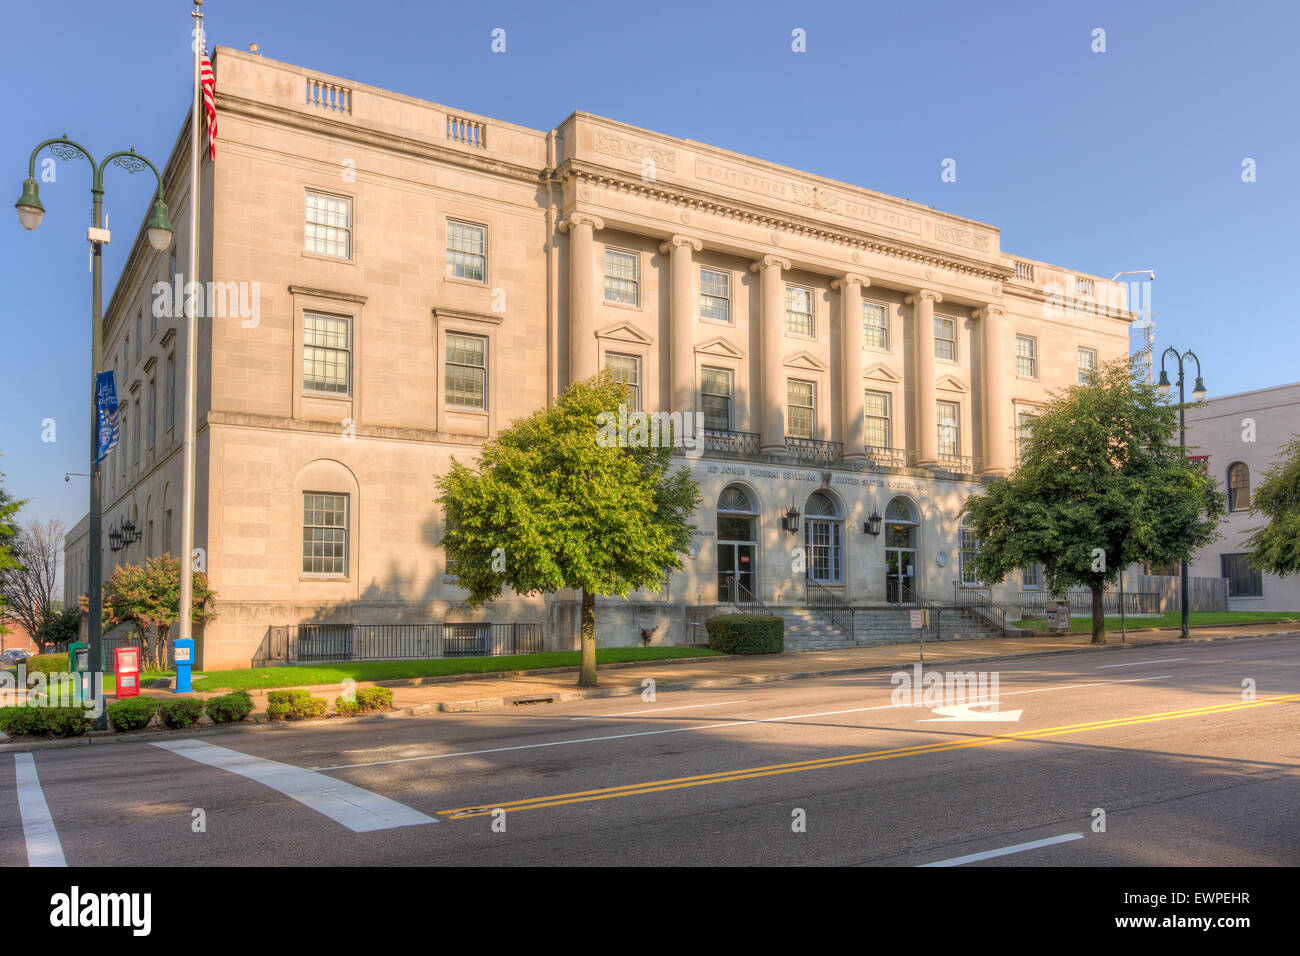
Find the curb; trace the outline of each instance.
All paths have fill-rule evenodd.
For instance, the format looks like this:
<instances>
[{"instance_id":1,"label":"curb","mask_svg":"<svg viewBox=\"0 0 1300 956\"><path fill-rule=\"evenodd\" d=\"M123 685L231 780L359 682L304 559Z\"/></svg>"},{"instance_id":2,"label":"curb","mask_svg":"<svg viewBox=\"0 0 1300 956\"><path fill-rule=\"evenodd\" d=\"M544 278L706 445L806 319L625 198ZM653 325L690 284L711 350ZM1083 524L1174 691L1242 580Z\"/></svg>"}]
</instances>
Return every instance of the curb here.
<instances>
[{"instance_id":1,"label":"curb","mask_svg":"<svg viewBox=\"0 0 1300 956\"><path fill-rule=\"evenodd\" d=\"M0 744L0 753L35 751L237 733L290 731L298 727L314 729L443 713L463 713L502 709L523 704L572 701L640 695L640 686L580 689L501 697L476 698L411 706L384 713L347 718L334 717L312 720L241 724L144 733L98 733L88 737ZM1080 645L1067 648L943 660L945 666L993 661L1010 661L1084 653L1098 653L1225 641L1279 638L1300 638L1300 630L1244 635L1223 635L1130 644ZM877 672L889 672L911 664L892 663L867 665L765 675L741 675L656 684L656 691L670 692L718 687L749 685Z\"/></svg>"}]
</instances>

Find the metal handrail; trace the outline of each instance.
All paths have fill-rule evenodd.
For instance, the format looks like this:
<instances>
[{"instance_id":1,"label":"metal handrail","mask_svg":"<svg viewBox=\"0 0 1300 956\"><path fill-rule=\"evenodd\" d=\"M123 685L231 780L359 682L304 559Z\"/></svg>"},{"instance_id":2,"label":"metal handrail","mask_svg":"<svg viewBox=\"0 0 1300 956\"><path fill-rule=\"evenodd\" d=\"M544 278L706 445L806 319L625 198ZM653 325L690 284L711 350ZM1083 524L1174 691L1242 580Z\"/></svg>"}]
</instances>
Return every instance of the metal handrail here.
<instances>
[{"instance_id":1,"label":"metal handrail","mask_svg":"<svg viewBox=\"0 0 1300 956\"><path fill-rule=\"evenodd\" d=\"M968 611L985 621L988 625L997 629L1001 636L1007 636L1006 610L991 600L985 592L979 589L963 588L960 581L954 581L954 603L961 611Z\"/></svg>"},{"instance_id":2,"label":"metal handrail","mask_svg":"<svg viewBox=\"0 0 1300 956\"><path fill-rule=\"evenodd\" d=\"M796 458L800 460L818 462L828 464L834 464L841 461L843 457L843 446L842 442L827 441L786 436L785 442L788 451Z\"/></svg>"},{"instance_id":3,"label":"metal handrail","mask_svg":"<svg viewBox=\"0 0 1300 956\"><path fill-rule=\"evenodd\" d=\"M806 575L806 603L809 608L818 612L851 637L855 637L854 620L855 610L846 602L822 584Z\"/></svg>"},{"instance_id":4,"label":"metal handrail","mask_svg":"<svg viewBox=\"0 0 1300 956\"><path fill-rule=\"evenodd\" d=\"M732 593L728 597L728 603L739 613L757 613L756 609L761 609L762 613L776 617L775 613L769 608L752 592L740 582L735 572L729 572L734 587Z\"/></svg>"}]
</instances>

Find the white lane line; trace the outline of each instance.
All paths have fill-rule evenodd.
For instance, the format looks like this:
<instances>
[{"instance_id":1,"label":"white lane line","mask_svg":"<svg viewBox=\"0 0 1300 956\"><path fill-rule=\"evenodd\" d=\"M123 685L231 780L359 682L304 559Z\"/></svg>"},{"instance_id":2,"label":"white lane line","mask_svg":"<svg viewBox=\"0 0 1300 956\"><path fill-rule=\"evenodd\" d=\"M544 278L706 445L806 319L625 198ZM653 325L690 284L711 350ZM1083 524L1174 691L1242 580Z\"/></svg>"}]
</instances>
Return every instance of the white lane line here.
<instances>
[{"instance_id":1,"label":"white lane line","mask_svg":"<svg viewBox=\"0 0 1300 956\"><path fill-rule=\"evenodd\" d=\"M470 756L584 743L598 742L647 736L707 730L755 724L780 722L818 717L831 716L907 707L911 704L888 704L833 711L731 721L712 724L610 735L470 751L396 758L343 765L331 765L312 768L317 771L332 771L391 764ZM1153 677L1104 681L1018 691L982 698L977 695L964 699L977 700L1000 699L1010 696L1136 682L1170 679L1172 674Z\"/></svg>"},{"instance_id":2,"label":"white lane line","mask_svg":"<svg viewBox=\"0 0 1300 956\"><path fill-rule=\"evenodd\" d=\"M1163 663L1168 662L1185 661L1189 658L1175 658L1171 659L1160 659L1156 660L1104 665L1097 665L1097 669L1138 666L1146 664Z\"/></svg>"},{"instance_id":3,"label":"white lane line","mask_svg":"<svg viewBox=\"0 0 1300 956\"><path fill-rule=\"evenodd\" d=\"M632 715L637 716L684 709L694 709L712 707L749 702L746 700L728 701L648 709L608 714L588 715L569 718L573 720L589 720Z\"/></svg>"},{"instance_id":4,"label":"white lane line","mask_svg":"<svg viewBox=\"0 0 1300 956\"><path fill-rule=\"evenodd\" d=\"M67 867L62 847L38 778L33 753L15 753L16 786L20 812L25 838L29 867Z\"/></svg>"},{"instance_id":5,"label":"white lane line","mask_svg":"<svg viewBox=\"0 0 1300 956\"><path fill-rule=\"evenodd\" d=\"M1069 833L1050 838L1015 845L921 865L923 867L951 867L1030 850L1080 839L1084 837L1084 833Z\"/></svg>"},{"instance_id":6,"label":"white lane line","mask_svg":"<svg viewBox=\"0 0 1300 956\"><path fill-rule=\"evenodd\" d=\"M298 767L248 755L198 740L183 740L174 742L158 742L153 745L200 763L251 779L279 792L358 833L440 822L393 800L344 782Z\"/></svg>"}]
</instances>

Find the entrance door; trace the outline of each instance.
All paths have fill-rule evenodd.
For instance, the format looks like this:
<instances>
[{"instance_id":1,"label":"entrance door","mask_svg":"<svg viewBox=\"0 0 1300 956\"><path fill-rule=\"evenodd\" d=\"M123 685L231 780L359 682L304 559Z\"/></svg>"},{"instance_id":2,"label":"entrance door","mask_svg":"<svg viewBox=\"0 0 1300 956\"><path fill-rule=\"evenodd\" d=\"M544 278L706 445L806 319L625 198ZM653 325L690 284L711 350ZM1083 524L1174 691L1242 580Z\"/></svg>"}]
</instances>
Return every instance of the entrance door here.
<instances>
[{"instance_id":1,"label":"entrance door","mask_svg":"<svg viewBox=\"0 0 1300 956\"><path fill-rule=\"evenodd\" d=\"M886 525L886 598L889 603L895 604L910 600L910 596L915 594L915 585L914 580L916 556L914 545L914 526L898 525Z\"/></svg>"},{"instance_id":2,"label":"entrance door","mask_svg":"<svg viewBox=\"0 0 1300 956\"><path fill-rule=\"evenodd\" d=\"M725 542L718 542L718 587L719 601L724 603L755 594L755 572L756 548L755 544ZM737 582L743 590L738 590L736 586Z\"/></svg>"}]
</instances>

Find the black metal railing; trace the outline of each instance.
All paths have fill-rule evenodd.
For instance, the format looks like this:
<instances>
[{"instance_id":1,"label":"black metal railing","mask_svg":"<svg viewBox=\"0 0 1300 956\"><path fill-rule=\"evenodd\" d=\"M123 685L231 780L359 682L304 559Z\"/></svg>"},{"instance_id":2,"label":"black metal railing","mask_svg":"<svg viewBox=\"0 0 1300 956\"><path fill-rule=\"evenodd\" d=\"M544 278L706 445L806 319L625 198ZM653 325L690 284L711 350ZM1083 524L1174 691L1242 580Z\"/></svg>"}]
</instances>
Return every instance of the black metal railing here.
<instances>
[{"instance_id":1,"label":"black metal railing","mask_svg":"<svg viewBox=\"0 0 1300 956\"><path fill-rule=\"evenodd\" d=\"M758 598L751 590L741 583L738 577L733 573L731 577L731 585L728 593L720 596L725 598L734 610L739 613L775 615L773 611Z\"/></svg>"},{"instance_id":2,"label":"black metal railing","mask_svg":"<svg viewBox=\"0 0 1300 956\"><path fill-rule=\"evenodd\" d=\"M836 442L786 436L786 449L798 460L829 464L835 464L842 460L843 442Z\"/></svg>"},{"instance_id":3,"label":"black metal railing","mask_svg":"<svg viewBox=\"0 0 1300 956\"><path fill-rule=\"evenodd\" d=\"M1124 614L1159 614L1161 601L1158 592L1126 592L1122 595ZM1023 591L1019 595L1020 613L1030 615L1045 615L1047 602L1054 598L1043 590ZM1090 616L1092 612L1092 592L1088 590L1068 591L1067 596L1071 614L1075 616L1083 615ZM1121 596L1118 591L1108 591L1103 594L1103 614L1111 616L1120 614Z\"/></svg>"},{"instance_id":4,"label":"black metal railing","mask_svg":"<svg viewBox=\"0 0 1300 956\"><path fill-rule=\"evenodd\" d=\"M761 439L760 434L736 431L711 429L704 430L704 449L706 453L716 453L732 455L754 455L759 453L761 448Z\"/></svg>"},{"instance_id":5,"label":"black metal railing","mask_svg":"<svg viewBox=\"0 0 1300 956\"><path fill-rule=\"evenodd\" d=\"M430 659L458 657L483 657L541 653L543 649L542 625L536 623L466 623L372 625L368 624L271 626L251 662L254 667L280 663L297 663L339 661Z\"/></svg>"},{"instance_id":6,"label":"black metal railing","mask_svg":"<svg viewBox=\"0 0 1300 956\"><path fill-rule=\"evenodd\" d=\"M983 468L983 462L982 458L967 456L954 456L940 455L937 460L937 469L951 474L972 475L979 474Z\"/></svg>"},{"instance_id":7,"label":"black metal railing","mask_svg":"<svg viewBox=\"0 0 1300 956\"><path fill-rule=\"evenodd\" d=\"M867 446L865 450L868 465L872 467L885 468L893 468L914 467L916 463L916 456L914 451L898 448L883 448Z\"/></svg>"},{"instance_id":8,"label":"black metal railing","mask_svg":"<svg viewBox=\"0 0 1300 956\"><path fill-rule=\"evenodd\" d=\"M983 621L989 626L997 630L1000 635L1007 636L1006 612L1004 608L992 601L988 592L978 588L963 587L959 581L954 581L954 604L962 611L967 612Z\"/></svg>"},{"instance_id":9,"label":"black metal railing","mask_svg":"<svg viewBox=\"0 0 1300 956\"><path fill-rule=\"evenodd\" d=\"M838 595L825 586L809 577L805 577L807 601L808 608L816 611L831 622L851 638L854 636L854 609Z\"/></svg>"}]
</instances>

